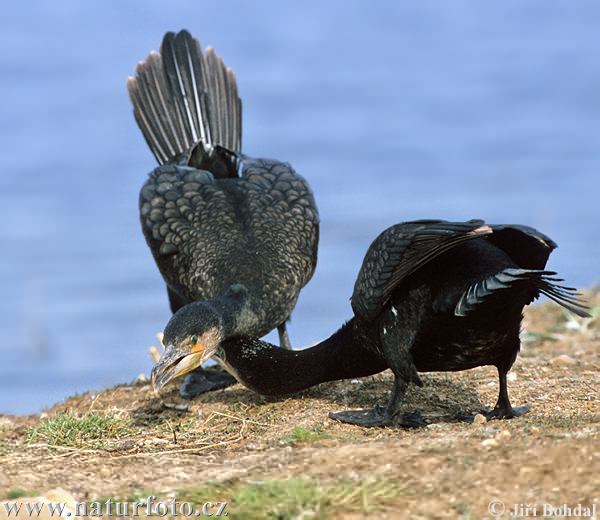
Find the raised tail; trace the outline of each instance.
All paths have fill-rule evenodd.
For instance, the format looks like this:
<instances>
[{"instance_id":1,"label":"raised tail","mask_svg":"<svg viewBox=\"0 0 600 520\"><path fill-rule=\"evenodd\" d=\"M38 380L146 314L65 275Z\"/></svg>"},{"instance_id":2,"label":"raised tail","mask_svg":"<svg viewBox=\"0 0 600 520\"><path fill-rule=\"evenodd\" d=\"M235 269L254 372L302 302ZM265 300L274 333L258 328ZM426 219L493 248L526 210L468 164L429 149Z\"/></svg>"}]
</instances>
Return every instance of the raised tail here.
<instances>
[{"instance_id":1,"label":"raised tail","mask_svg":"<svg viewBox=\"0 0 600 520\"><path fill-rule=\"evenodd\" d=\"M191 154L210 155L215 147L221 147L235 154L241 150L242 123L242 109L234 73L228 69L212 48L203 53L199 43L188 31L183 30L176 34L171 32L165 34L159 53L152 51L144 62L137 64L135 77L128 78L127 87L133 106L136 121L159 164L164 164L182 156L189 160Z\"/></svg>"},{"instance_id":2,"label":"raised tail","mask_svg":"<svg viewBox=\"0 0 600 520\"><path fill-rule=\"evenodd\" d=\"M536 298L539 294L543 294L571 312L581 317L590 317L587 306L579 297L581 296L575 288L558 285L564 279L554 278L557 272L531 269L507 268L470 286L463 294L455 308L455 315L460 316L465 316L469 314L479 306L494 299L494 297L506 289L533 288L535 293L532 299Z\"/></svg>"}]
</instances>

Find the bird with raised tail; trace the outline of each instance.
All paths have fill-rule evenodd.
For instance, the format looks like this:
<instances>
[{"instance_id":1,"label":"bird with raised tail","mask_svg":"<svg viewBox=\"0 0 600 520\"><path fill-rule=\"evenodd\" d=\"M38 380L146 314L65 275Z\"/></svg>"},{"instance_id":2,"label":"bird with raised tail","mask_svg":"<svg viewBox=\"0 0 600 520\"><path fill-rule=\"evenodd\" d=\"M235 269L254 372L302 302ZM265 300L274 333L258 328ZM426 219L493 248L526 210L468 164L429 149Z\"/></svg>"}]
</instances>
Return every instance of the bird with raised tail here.
<instances>
[{"instance_id":1,"label":"bird with raised tail","mask_svg":"<svg viewBox=\"0 0 600 520\"><path fill-rule=\"evenodd\" d=\"M136 73L127 83L136 121L158 163L141 189L139 205L142 230L165 283L173 316L164 330L165 354L152 376L156 390L175 377L188 374L180 390L185 398L205 391L226 386L236 381L227 374L201 370L200 365L224 341L242 336L260 337L277 327L281 346L291 348L285 327L301 290L311 278L316 265L319 228L318 211L309 185L288 163L267 159L254 159L241 153L242 107L234 74L210 48L204 53L197 41L185 30L175 34L170 32L165 35L159 53L153 52L137 66Z\"/></svg>"},{"instance_id":2,"label":"bird with raised tail","mask_svg":"<svg viewBox=\"0 0 600 520\"><path fill-rule=\"evenodd\" d=\"M499 396L494 409L483 411L488 418L507 419L526 413L528 406L513 407L509 400L506 377L520 349L519 335L523 308L542 294L580 317L589 317L585 306L573 288L563 286L554 272L545 270L549 255L556 246L552 240L535 229L518 225L487 225L483 221L451 222L436 220L421 220L394 225L379 235L368 249L356 281L351 301L354 316L334 334L315 346L299 351L285 351L258 339L237 339L219 343L212 355L245 386L261 394L278 395L296 392L326 381L366 376L390 368L395 376L391 397L387 406L377 406L370 410L333 413L330 417L339 421L364 426L421 426L427 424L419 412L402 412L403 397L409 384L422 385L418 372L439 371L459 371L485 365L496 366L499 374Z\"/></svg>"}]
</instances>

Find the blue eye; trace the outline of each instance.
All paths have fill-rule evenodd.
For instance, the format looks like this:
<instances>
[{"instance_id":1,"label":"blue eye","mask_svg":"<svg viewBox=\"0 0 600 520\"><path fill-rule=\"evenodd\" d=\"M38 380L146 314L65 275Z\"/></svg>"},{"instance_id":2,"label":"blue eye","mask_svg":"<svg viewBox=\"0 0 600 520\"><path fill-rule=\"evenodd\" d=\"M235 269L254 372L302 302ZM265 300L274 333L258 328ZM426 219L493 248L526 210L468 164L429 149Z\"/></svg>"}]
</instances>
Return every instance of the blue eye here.
<instances>
[{"instance_id":1,"label":"blue eye","mask_svg":"<svg viewBox=\"0 0 600 520\"><path fill-rule=\"evenodd\" d=\"M195 335L194 334L191 338L191 343L194 345L198 343L198 337Z\"/></svg>"}]
</instances>

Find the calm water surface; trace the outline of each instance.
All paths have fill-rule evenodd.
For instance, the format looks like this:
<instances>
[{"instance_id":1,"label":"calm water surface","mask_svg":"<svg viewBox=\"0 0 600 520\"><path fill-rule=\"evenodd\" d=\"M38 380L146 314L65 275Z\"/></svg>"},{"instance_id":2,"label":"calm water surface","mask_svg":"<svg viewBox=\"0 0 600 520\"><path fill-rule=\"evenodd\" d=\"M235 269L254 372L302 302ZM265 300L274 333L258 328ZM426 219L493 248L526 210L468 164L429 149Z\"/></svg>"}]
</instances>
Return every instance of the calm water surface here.
<instances>
[{"instance_id":1,"label":"calm water surface","mask_svg":"<svg viewBox=\"0 0 600 520\"><path fill-rule=\"evenodd\" d=\"M137 193L154 161L132 119L124 81L149 50L158 48L164 30L187 27L205 44L214 45L237 74L244 103L244 149L248 154L289 160L312 184L323 219L317 274L301 295L289 332L295 345L308 345L332 332L351 313L348 299L363 255L372 239L387 226L405 219L440 217L450 219L484 218L492 222L519 222L539 227L561 244L550 263L573 283L587 287L600 280L600 35L600 4L591 0L578 2L510 1L484 4L476 1L438 2L325 2L141 1L121 2L37 1L5 4L0 22L0 205L0 280L3 294L0 300L0 412L24 413L37 411L72 393L128 381L152 367L146 351L169 317L165 288L139 231Z\"/></svg>"}]
</instances>

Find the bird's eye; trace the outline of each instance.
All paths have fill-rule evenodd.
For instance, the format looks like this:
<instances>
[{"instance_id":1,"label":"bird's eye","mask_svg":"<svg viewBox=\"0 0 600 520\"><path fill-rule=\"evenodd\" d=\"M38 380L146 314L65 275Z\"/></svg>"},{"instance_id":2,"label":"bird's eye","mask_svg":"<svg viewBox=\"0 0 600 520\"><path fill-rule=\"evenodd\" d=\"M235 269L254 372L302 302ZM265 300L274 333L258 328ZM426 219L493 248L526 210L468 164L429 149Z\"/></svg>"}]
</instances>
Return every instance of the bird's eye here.
<instances>
[{"instance_id":1,"label":"bird's eye","mask_svg":"<svg viewBox=\"0 0 600 520\"><path fill-rule=\"evenodd\" d=\"M196 335L192 335L194 336L191 336L191 343L194 345L198 343L198 337Z\"/></svg>"}]
</instances>

